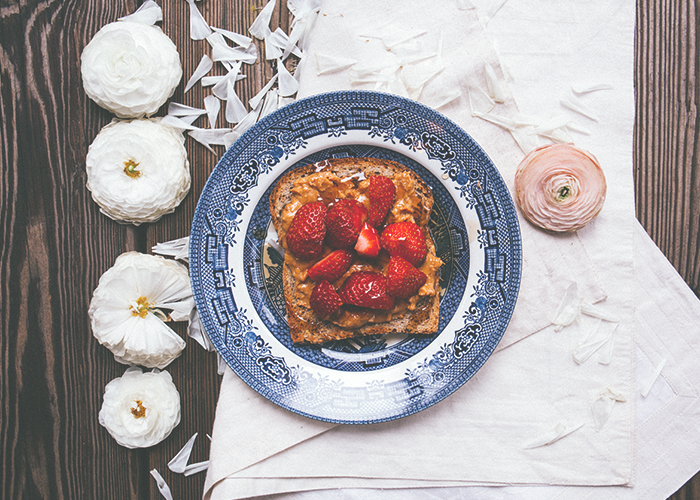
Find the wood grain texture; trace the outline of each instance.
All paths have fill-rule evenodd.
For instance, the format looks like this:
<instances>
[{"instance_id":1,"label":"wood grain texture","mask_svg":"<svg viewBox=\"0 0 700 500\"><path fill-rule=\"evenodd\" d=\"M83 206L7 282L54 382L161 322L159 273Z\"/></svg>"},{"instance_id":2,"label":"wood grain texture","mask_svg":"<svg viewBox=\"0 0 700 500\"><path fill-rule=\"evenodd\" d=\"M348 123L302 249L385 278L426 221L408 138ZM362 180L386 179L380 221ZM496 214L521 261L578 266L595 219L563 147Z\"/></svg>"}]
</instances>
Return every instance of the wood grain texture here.
<instances>
[{"instance_id":1,"label":"wood grain texture","mask_svg":"<svg viewBox=\"0 0 700 500\"><path fill-rule=\"evenodd\" d=\"M700 297L700 172L697 167L700 156L700 126L698 114L700 99L698 68L700 53L697 36L700 19L700 3L690 0L638 0L635 55L636 118L634 142L635 187L637 217L652 238L696 294ZM670 498L674 500L700 500L700 472Z\"/></svg>"},{"instance_id":2,"label":"wood grain texture","mask_svg":"<svg viewBox=\"0 0 700 500\"><path fill-rule=\"evenodd\" d=\"M89 144L112 116L87 98L82 89L79 66L81 50L101 26L137 9L138 0L0 0L0 224L4 235L0 243L0 463L0 499L95 499L160 498L148 470L158 468L179 499L201 498L204 474L188 477L170 472L165 465L195 431L200 433L190 461L206 460L220 380L216 373L216 357L187 338L187 349L168 369L182 396L182 422L167 440L148 450L128 450L116 444L97 420L105 385L125 370L92 336L86 310L98 278L126 250L150 251L152 244L187 235L198 197L223 148L214 155L190 138L186 143L192 171L192 189L178 210L155 223L136 228L119 224L102 215L86 189L85 158ZM635 175L638 218L694 291L700 295L700 176L696 168L700 150L697 108L700 98L697 81L698 60L697 29L700 7L694 0L641 0L637 1ZM182 57L184 77L172 100L199 108L210 90L197 85L185 95L183 86L204 53L210 54L208 43L189 39L189 7L184 0L163 0L163 29L174 41ZM266 2L253 0L209 1L197 3L210 24L243 33ZM247 78L235 85L244 102L255 94L274 72L259 41L261 62L243 68ZM670 498L677 500L700 499L700 474ZM289 16L279 2L271 24L288 30ZM175 330L185 338L185 325L176 324Z\"/></svg>"}]
</instances>

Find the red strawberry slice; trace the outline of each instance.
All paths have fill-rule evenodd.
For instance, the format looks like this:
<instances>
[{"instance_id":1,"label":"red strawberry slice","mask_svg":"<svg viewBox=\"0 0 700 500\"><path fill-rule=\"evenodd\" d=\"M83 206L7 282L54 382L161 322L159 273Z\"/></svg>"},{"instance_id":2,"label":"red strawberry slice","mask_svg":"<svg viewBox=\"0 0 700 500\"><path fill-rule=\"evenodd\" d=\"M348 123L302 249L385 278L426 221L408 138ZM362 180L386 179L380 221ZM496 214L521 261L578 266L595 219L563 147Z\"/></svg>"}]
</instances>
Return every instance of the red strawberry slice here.
<instances>
[{"instance_id":1,"label":"red strawberry slice","mask_svg":"<svg viewBox=\"0 0 700 500\"><path fill-rule=\"evenodd\" d=\"M392 256L389 262L387 270L387 293L392 296L399 298L407 298L417 293L420 288L427 282L427 275L402 258L397 256Z\"/></svg>"},{"instance_id":2,"label":"red strawberry slice","mask_svg":"<svg viewBox=\"0 0 700 500\"><path fill-rule=\"evenodd\" d=\"M339 249L350 248L355 245L360 231L367 218L367 211L364 205L353 199L340 199L329 211L326 219L327 231L327 241L329 245Z\"/></svg>"},{"instance_id":3,"label":"red strawberry slice","mask_svg":"<svg viewBox=\"0 0 700 500\"><path fill-rule=\"evenodd\" d=\"M375 227L381 225L395 200L396 188L392 180L385 176L371 176L369 180L367 195L370 202L368 212L369 220L369 224Z\"/></svg>"},{"instance_id":4,"label":"red strawberry slice","mask_svg":"<svg viewBox=\"0 0 700 500\"><path fill-rule=\"evenodd\" d=\"M357 240L355 247L357 254L366 258L375 258L379 255L381 248L379 232L367 222L365 222Z\"/></svg>"},{"instance_id":5,"label":"red strawberry slice","mask_svg":"<svg viewBox=\"0 0 700 500\"><path fill-rule=\"evenodd\" d=\"M317 258L321 255L323 247L323 243L326 233L326 221L327 209L322 202L313 202L302 206L295 214L286 236L287 246L294 256L301 260L312 260Z\"/></svg>"},{"instance_id":6,"label":"red strawberry slice","mask_svg":"<svg viewBox=\"0 0 700 500\"><path fill-rule=\"evenodd\" d=\"M334 287L327 281L322 281L316 285L312 291L309 301L312 311L321 318L327 318L336 312L344 304Z\"/></svg>"},{"instance_id":7,"label":"red strawberry slice","mask_svg":"<svg viewBox=\"0 0 700 500\"><path fill-rule=\"evenodd\" d=\"M314 281L319 282L326 280L330 282L337 280L348 270L353 260L353 255L350 251L341 249L332 252L323 258L308 269L307 274Z\"/></svg>"},{"instance_id":8,"label":"red strawberry slice","mask_svg":"<svg viewBox=\"0 0 700 500\"><path fill-rule=\"evenodd\" d=\"M357 306L375 309L388 310L394 308L394 299L386 293L386 279L383 274L367 271L359 271L351 274L339 290L338 294L343 302Z\"/></svg>"},{"instance_id":9,"label":"red strawberry slice","mask_svg":"<svg viewBox=\"0 0 700 500\"><path fill-rule=\"evenodd\" d=\"M426 238L423 229L419 226L412 222L405 221L388 225L382 233L380 241L382 248L386 249L391 256L399 256L406 260L414 266L419 266L424 260L427 254L427 249Z\"/></svg>"}]
</instances>

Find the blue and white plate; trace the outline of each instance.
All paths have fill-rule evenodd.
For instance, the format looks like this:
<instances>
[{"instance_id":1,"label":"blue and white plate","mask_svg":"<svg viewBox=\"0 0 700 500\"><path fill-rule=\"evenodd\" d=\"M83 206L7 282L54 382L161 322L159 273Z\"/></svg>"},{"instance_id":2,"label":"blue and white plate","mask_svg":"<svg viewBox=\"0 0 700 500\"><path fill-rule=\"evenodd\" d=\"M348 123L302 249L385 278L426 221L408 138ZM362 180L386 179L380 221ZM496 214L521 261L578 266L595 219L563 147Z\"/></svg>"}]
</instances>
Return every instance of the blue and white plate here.
<instances>
[{"instance_id":1,"label":"blue and white plate","mask_svg":"<svg viewBox=\"0 0 700 500\"><path fill-rule=\"evenodd\" d=\"M269 115L240 137L220 160L204 188L195 213L190 238L190 271L196 304L209 337L229 366L250 386L271 401L295 413L326 421L350 424L381 422L410 415L441 401L470 379L493 352L507 327L515 304L521 276L521 241L515 209L505 183L487 155L467 133L439 113L413 101L392 95L365 91L345 91L317 95L294 102ZM287 170L326 159L343 157L374 157L395 160L415 170L432 189L435 203L429 227L442 261L440 321L437 333L427 336L395 335L366 337L316 346L294 346L289 336L281 278L283 258L277 247L268 202L275 183Z\"/></svg>"}]
</instances>

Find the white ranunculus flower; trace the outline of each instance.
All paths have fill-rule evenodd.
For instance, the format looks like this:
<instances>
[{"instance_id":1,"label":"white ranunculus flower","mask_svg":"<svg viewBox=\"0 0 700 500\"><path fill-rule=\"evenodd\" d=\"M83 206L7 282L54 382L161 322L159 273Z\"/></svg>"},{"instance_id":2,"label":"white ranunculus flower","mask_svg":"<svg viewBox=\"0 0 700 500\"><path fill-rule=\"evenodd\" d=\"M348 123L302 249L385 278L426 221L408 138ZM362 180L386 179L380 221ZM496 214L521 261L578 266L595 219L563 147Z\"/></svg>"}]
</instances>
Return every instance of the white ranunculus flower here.
<instances>
[{"instance_id":1,"label":"white ranunculus flower","mask_svg":"<svg viewBox=\"0 0 700 500\"><path fill-rule=\"evenodd\" d=\"M99 413L99 421L120 445L131 449L149 447L163 441L180 422L180 396L168 372L155 370L144 373L137 367L129 367L122 376L109 382L105 389L103 404Z\"/></svg>"},{"instance_id":2,"label":"white ranunculus flower","mask_svg":"<svg viewBox=\"0 0 700 500\"><path fill-rule=\"evenodd\" d=\"M127 364L136 364L151 368L164 368L178 356L185 347L185 341L175 332L165 324L163 320L186 321L195 307L187 268L178 262L158 256L131 252L126 252L118 257L113 267L107 270L101 277L93 295L88 312L94 336L103 345L112 351L117 361Z\"/></svg>"},{"instance_id":3,"label":"white ranunculus flower","mask_svg":"<svg viewBox=\"0 0 700 500\"><path fill-rule=\"evenodd\" d=\"M182 76L182 68L176 46L159 27L135 21L130 22L118 21L106 25L97 33L84 49L81 56L81 70L84 89L88 96L101 106L122 118L134 118L152 115L171 97Z\"/></svg>"},{"instance_id":4,"label":"white ranunculus flower","mask_svg":"<svg viewBox=\"0 0 700 500\"><path fill-rule=\"evenodd\" d=\"M137 224L156 221L165 214L173 212L189 191L191 183L188 160L182 133L176 129L161 124L159 119L140 119L128 121L115 120L103 128L90 146L86 159L87 187L104 214L116 220Z\"/></svg>"}]
</instances>

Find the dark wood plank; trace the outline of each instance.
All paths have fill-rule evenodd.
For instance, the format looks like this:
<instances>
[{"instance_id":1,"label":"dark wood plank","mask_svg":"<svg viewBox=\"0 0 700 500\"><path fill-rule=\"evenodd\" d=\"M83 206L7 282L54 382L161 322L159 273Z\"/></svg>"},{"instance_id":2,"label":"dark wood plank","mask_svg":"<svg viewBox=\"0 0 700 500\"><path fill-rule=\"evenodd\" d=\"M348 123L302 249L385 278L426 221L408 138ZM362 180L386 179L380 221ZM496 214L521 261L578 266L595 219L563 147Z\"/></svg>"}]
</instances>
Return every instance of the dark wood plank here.
<instances>
[{"instance_id":1,"label":"dark wood plank","mask_svg":"<svg viewBox=\"0 0 700 500\"><path fill-rule=\"evenodd\" d=\"M636 204L637 217L650 235L695 293L700 296L700 172L697 167L700 156L700 124L698 120L698 105L700 101L700 88L698 84L698 64L700 60L700 50L697 37L700 18L700 4L691 0L638 0L635 57L636 116L634 153ZM700 500L700 472L672 496L672 500Z\"/></svg>"}]
</instances>

